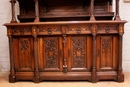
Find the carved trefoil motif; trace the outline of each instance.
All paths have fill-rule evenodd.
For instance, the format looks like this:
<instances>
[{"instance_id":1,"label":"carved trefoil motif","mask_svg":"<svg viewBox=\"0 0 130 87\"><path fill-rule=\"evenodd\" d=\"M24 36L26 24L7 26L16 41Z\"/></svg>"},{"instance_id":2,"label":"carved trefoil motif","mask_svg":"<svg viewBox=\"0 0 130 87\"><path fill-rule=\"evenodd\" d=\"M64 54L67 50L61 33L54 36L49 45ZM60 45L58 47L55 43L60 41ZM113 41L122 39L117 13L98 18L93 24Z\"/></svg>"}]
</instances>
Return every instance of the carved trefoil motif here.
<instances>
[{"instance_id":1,"label":"carved trefoil motif","mask_svg":"<svg viewBox=\"0 0 130 87\"><path fill-rule=\"evenodd\" d=\"M85 45L86 41L84 37L79 37L81 38L77 37L73 37L72 39L73 53L73 68L85 68L85 49L86 51L85 47L86 49Z\"/></svg>"},{"instance_id":2,"label":"carved trefoil motif","mask_svg":"<svg viewBox=\"0 0 130 87\"><path fill-rule=\"evenodd\" d=\"M111 51L111 47L110 49L111 45L111 39L102 39L102 50L103 48L102 52L105 53L107 53Z\"/></svg>"},{"instance_id":3,"label":"carved trefoil motif","mask_svg":"<svg viewBox=\"0 0 130 87\"><path fill-rule=\"evenodd\" d=\"M58 44L57 39L49 39L47 40L46 38L45 43L45 48L46 62L46 68L57 68L58 67L58 63L57 59L58 55L58 47L57 49L58 45L57 47Z\"/></svg>"},{"instance_id":4,"label":"carved trefoil motif","mask_svg":"<svg viewBox=\"0 0 130 87\"><path fill-rule=\"evenodd\" d=\"M20 40L20 46L21 50L25 51L29 49L29 40L27 39L22 39L24 40Z\"/></svg>"}]
</instances>

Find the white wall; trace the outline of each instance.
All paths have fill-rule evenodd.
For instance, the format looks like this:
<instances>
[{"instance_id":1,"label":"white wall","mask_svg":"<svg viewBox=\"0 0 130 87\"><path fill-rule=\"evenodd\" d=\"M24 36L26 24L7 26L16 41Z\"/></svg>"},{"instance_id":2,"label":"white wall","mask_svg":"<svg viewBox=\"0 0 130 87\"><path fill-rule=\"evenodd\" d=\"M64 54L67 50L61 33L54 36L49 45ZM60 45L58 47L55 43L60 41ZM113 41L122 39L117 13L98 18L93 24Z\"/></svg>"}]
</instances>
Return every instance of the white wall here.
<instances>
[{"instance_id":1,"label":"white wall","mask_svg":"<svg viewBox=\"0 0 130 87\"><path fill-rule=\"evenodd\" d=\"M9 63L9 52L8 43L8 39L6 35L7 35L6 31L6 27L3 26L4 23L9 23L11 19L11 6L9 2L9 0L0 0L0 72L4 72L9 71L10 64ZM130 26L130 22L129 24L130 18L130 3L124 3L124 1L122 0L120 0L120 15L122 20L126 20L129 22L125 24L125 32L123 42L123 68L124 72L130 72L130 28L129 30ZM16 4L17 9L16 7L17 11L16 11L18 14L18 7ZM114 2L113 4L115 4Z\"/></svg>"}]
</instances>

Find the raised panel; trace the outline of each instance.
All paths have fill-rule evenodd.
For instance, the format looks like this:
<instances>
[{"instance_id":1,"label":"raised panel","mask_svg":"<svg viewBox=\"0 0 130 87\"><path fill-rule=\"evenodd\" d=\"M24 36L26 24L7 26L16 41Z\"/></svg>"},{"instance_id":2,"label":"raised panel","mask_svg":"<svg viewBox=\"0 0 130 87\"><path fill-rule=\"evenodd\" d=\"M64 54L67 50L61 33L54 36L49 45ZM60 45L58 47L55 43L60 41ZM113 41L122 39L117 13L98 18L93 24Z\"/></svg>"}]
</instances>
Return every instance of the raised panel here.
<instances>
[{"instance_id":1,"label":"raised panel","mask_svg":"<svg viewBox=\"0 0 130 87\"><path fill-rule=\"evenodd\" d=\"M34 63L33 48L33 39L31 38L14 38L14 57L15 67L16 71L33 71L34 69Z\"/></svg>"},{"instance_id":2,"label":"raised panel","mask_svg":"<svg viewBox=\"0 0 130 87\"><path fill-rule=\"evenodd\" d=\"M118 53L118 39L117 41L118 37L113 35L114 36L110 35L112 36L107 35L109 36L100 36L96 38L98 38L97 41L97 67L98 71L107 71L108 69L108 71L112 70L116 70L117 69L117 65Z\"/></svg>"},{"instance_id":3,"label":"raised panel","mask_svg":"<svg viewBox=\"0 0 130 87\"><path fill-rule=\"evenodd\" d=\"M91 61L92 57L91 59L92 55L91 56L92 52L92 47L91 49L92 45L91 47L92 43L91 44L92 40L88 35L88 37L86 36L71 36L70 38L69 36L70 44L69 43L70 47L69 50L70 48L70 56L68 60L69 60L69 71L89 71L91 66Z\"/></svg>"},{"instance_id":4,"label":"raised panel","mask_svg":"<svg viewBox=\"0 0 130 87\"><path fill-rule=\"evenodd\" d=\"M61 41L61 38L59 37L43 37L45 38L40 37L38 40L38 45L39 43L38 47L39 45L38 49L39 53L38 51L39 55L38 53L39 63L40 72L41 71L57 71L61 70L62 62L61 58L62 59L61 55L62 57L61 53L62 55L62 46L60 46L61 44L60 45Z\"/></svg>"}]
</instances>

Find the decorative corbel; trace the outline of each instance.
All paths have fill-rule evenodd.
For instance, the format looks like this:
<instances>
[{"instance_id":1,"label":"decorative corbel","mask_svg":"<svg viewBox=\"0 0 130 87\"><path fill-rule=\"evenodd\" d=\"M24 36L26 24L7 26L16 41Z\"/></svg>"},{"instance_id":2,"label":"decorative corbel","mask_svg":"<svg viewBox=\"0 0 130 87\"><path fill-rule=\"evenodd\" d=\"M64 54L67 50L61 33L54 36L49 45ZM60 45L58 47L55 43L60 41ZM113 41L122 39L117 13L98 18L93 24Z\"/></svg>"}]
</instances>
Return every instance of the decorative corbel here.
<instances>
[{"instance_id":1,"label":"decorative corbel","mask_svg":"<svg viewBox=\"0 0 130 87\"><path fill-rule=\"evenodd\" d=\"M123 24L120 24L119 27L119 34L122 36L124 33L124 28Z\"/></svg>"}]
</instances>

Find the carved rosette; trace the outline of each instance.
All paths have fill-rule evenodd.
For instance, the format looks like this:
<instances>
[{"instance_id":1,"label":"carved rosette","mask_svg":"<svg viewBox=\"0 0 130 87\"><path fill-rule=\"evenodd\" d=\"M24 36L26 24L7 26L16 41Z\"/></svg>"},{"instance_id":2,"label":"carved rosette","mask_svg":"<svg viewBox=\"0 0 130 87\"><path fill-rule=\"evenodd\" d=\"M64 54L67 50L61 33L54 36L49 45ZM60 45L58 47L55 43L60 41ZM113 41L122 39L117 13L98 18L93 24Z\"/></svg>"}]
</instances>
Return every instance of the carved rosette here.
<instances>
[{"instance_id":1,"label":"carved rosette","mask_svg":"<svg viewBox=\"0 0 130 87\"><path fill-rule=\"evenodd\" d=\"M123 24L120 24L119 27L119 34L122 36L124 33L124 28Z\"/></svg>"},{"instance_id":2,"label":"carved rosette","mask_svg":"<svg viewBox=\"0 0 130 87\"><path fill-rule=\"evenodd\" d=\"M94 37L97 33L97 25L92 25L91 28L92 35L94 35Z\"/></svg>"}]
</instances>

